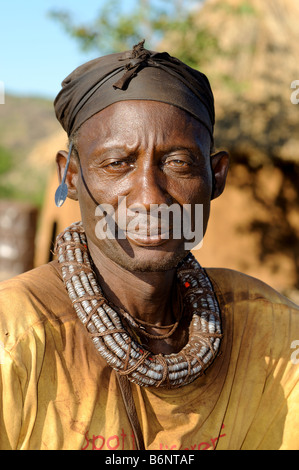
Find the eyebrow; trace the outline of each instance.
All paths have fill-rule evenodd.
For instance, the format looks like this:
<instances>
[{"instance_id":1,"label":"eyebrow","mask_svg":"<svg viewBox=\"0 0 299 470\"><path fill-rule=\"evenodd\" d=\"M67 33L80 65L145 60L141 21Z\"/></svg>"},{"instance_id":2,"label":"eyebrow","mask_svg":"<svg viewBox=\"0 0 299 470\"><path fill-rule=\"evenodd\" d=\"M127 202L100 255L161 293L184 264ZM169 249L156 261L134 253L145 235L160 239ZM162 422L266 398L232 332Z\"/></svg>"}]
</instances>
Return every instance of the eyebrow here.
<instances>
[{"instance_id":1,"label":"eyebrow","mask_svg":"<svg viewBox=\"0 0 299 470\"><path fill-rule=\"evenodd\" d=\"M197 159L198 155L200 157L204 157L203 153L201 148L197 146L188 147L182 146L172 146L166 153L165 151L165 155L170 154L174 152L181 151L185 151L189 153L192 156Z\"/></svg>"},{"instance_id":2,"label":"eyebrow","mask_svg":"<svg viewBox=\"0 0 299 470\"><path fill-rule=\"evenodd\" d=\"M114 152L119 152L120 156L126 157L128 158L133 156L133 154L137 155L139 150L139 144L134 147L130 147L124 144L125 145L106 146L104 145L91 151L90 157L94 159L103 159ZM160 148L155 148L157 152L162 154L166 156L172 153L177 152L188 152L191 157L193 157L194 161L198 160L200 158L204 158L204 155L200 146L196 145L189 146L181 145L173 145L167 148L160 146Z\"/></svg>"},{"instance_id":3,"label":"eyebrow","mask_svg":"<svg viewBox=\"0 0 299 470\"><path fill-rule=\"evenodd\" d=\"M116 147L98 148L96 149L90 153L90 156L94 158L100 158L105 156L110 153L117 152L117 151L123 154L124 156L124 154L128 155L128 153L132 153L132 151L128 152L125 146L114 146Z\"/></svg>"}]
</instances>

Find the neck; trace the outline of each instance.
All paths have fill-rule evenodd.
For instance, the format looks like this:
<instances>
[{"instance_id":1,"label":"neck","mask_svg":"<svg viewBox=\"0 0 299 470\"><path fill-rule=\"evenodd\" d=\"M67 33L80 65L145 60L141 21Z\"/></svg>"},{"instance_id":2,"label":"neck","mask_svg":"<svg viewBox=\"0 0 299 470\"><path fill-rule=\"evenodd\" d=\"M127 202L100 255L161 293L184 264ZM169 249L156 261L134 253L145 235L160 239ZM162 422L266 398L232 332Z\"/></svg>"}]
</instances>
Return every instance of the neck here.
<instances>
[{"instance_id":1,"label":"neck","mask_svg":"<svg viewBox=\"0 0 299 470\"><path fill-rule=\"evenodd\" d=\"M133 317L151 324L158 326L168 325L176 321L176 318L179 314L176 307L178 303L178 297L176 282L176 270L174 269L163 272L130 272L115 263L108 258L91 243L89 243L90 254L93 260L97 272L98 280L104 293L108 300L116 306L125 310Z\"/></svg>"}]
</instances>

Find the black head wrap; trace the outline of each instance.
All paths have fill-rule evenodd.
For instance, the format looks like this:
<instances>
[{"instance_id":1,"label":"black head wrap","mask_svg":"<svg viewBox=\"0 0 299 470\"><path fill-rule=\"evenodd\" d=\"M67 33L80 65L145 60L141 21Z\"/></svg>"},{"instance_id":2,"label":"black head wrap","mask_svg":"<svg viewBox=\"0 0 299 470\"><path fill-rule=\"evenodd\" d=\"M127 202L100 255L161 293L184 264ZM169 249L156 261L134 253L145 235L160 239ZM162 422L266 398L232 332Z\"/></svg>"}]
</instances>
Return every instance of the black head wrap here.
<instances>
[{"instance_id":1,"label":"black head wrap","mask_svg":"<svg viewBox=\"0 0 299 470\"><path fill-rule=\"evenodd\" d=\"M208 79L204 74L188 66L176 58L172 57L167 52L159 53L144 49L144 40L130 51L107 55L88 62L75 69L62 83L62 88L55 100L54 105L57 118L69 136L73 134L86 120L110 105L119 101L136 100L147 100L164 102L175 106L186 111L201 122L208 130L213 141L213 131L215 118L214 109L214 99Z\"/></svg>"}]
</instances>

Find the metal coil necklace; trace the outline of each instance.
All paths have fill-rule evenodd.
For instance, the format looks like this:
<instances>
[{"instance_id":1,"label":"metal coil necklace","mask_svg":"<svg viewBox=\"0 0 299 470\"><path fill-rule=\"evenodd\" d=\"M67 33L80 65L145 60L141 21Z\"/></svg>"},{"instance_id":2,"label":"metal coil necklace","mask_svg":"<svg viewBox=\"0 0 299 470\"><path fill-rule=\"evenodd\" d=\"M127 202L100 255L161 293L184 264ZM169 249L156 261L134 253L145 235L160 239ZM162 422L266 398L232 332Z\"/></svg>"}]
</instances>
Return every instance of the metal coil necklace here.
<instances>
[{"instance_id":1,"label":"metal coil necklace","mask_svg":"<svg viewBox=\"0 0 299 470\"><path fill-rule=\"evenodd\" d=\"M125 311L120 316L105 298L92 267L92 262L89 255L85 233L81 221L73 224L58 236L56 242L56 251L62 270L63 280L70 298L78 317L85 327L99 353L113 369L133 382L141 386L176 388L190 383L203 374L218 354L222 335L221 328L220 309L210 281L206 273L190 252L177 268L177 278L183 293L183 305L190 310L192 317L189 328L189 341L179 352L166 355L154 354L147 350L131 337L121 320L122 316L132 324L139 324ZM178 327L177 322L169 327L174 331ZM169 337L170 333L163 336Z\"/></svg>"}]
</instances>

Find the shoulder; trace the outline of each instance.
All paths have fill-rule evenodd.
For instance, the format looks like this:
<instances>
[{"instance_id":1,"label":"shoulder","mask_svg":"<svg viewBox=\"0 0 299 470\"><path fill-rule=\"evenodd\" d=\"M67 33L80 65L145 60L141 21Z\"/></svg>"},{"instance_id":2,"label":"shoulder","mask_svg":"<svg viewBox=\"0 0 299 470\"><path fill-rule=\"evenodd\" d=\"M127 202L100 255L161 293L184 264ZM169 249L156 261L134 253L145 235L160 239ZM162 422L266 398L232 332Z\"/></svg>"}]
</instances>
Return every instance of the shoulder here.
<instances>
[{"instance_id":1,"label":"shoulder","mask_svg":"<svg viewBox=\"0 0 299 470\"><path fill-rule=\"evenodd\" d=\"M299 350L299 307L265 283L255 278L230 269L212 268L206 271L213 285L219 302L223 324L223 339L221 352L228 365L227 383L231 387L229 392L228 413L225 419L226 430L231 428L232 441L239 438L244 430L244 438L239 448L249 449L297 449L296 434L299 421L295 418L298 406ZM236 427L240 431L239 435L232 433Z\"/></svg>"},{"instance_id":2,"label":"shoulder","mask_svg":"<svg viewBox=\"0 0 299 470\"><path fill-rule=\"evenodd\" d=\"M299 306L264 282L256 278L231 269L219 268L205 268L206 271L216 291L222 296L222 301L226 304L245 302L269 303L270 304L284 305L289 308L299 312Z\"/></svg>"},{"instance_id":3,"label":"shoulder","mask_svg":"<svg viewBox=\"0 0 299 470\"><path fill-rule=\"evenodd\" d=\"M206 271L213 285L219 303L222 316L231 327L233 332L234 340L238 342L241 337L250 344L256 344L256 348L262 357L264 353L275 358L290 357L291 348L299 338L299 307L290 300L265 283L255 278L230 269L211 268Z\"/></svg>"},{"instance_id":4,"label":"shoulder","mask_svg":"<svg viewBox=\"0 0 299 470\"><path fill-rule=\"evenodd\" d=\"M72 308L57 266L57 262L52 262L0 283L0 339L7 347L11 346L26 332L47 322L54 323L58 321L63 321L64 317L72 314Z\"/></svg>"}]
</instances>

